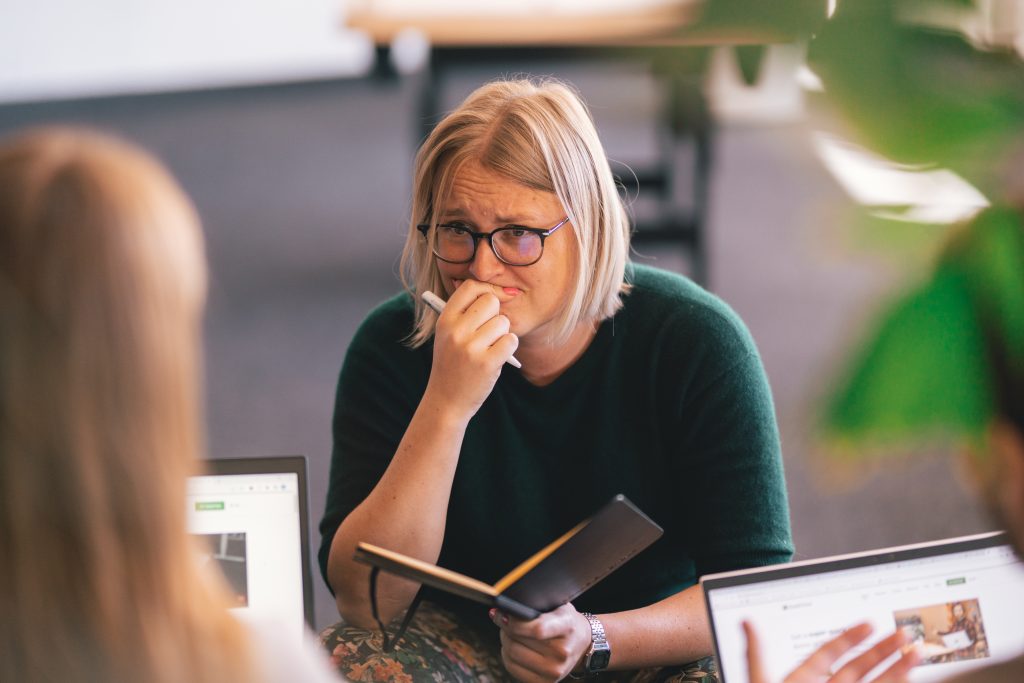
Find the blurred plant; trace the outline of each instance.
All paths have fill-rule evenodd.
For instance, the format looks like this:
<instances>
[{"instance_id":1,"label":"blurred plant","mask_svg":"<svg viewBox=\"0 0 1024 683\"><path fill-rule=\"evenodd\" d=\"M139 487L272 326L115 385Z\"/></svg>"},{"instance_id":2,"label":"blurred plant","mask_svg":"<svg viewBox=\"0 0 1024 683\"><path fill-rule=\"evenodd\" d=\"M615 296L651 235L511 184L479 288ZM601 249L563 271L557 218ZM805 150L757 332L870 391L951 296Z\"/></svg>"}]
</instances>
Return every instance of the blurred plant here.
<instances>
[{"instance_id":1,"label":"blurred plant","mask_svg":"<svg viewBox=\"0 0 1024 683\"><path fill-rule=\"evenodd\" d=\"M982 192L994 206L966 224L948 230L902 230L925 241L941 238L944 244L929 274L888 308L857 353L826 408L823 424L826 441L842 453L858 456L895 453L938 440L978 444L998 408L999 372L1024 377L1024 231L1021 206L1009 190L1013 154L1024 133L1024 70L1015 51L976 41L942 20L967 17L976 4L968 0L933 0L908 3L889 0L845 0L810 43L809 62L824 84L827 96L868 147L901 164L952 170ZM1002 362L998 372L991 361L997 354Z\"/></svg>"},{"instance_id":2,"label":"blurred plant","mask_svg":"<svg viewBox=\"0 0 1024 683\"><path fill-rule=\"evenodd\" d=\"M810 45L809 62L824 83L828 99L844 115L868 147L899 163L944 167L959 174L995 202L1000 195L1004 170L999 163L1020 133L1024 115L1024 75L1018 55L1011 49L973 43L953 26L936 25L951 7L970 8L976 4L970 0L920 0L913 2L894 0L847 0L839 4L834 16L822 25Z\"/></svg>"},{"instance_id":3,"label":"blurred plant","mask_svg":"<svg viewBox=\"0 0 1024 683\"><path fill-rule=\"evenodd\" d=\"M826 410L824 425L827 439L842 455L858 456L898 453L900 448L938 441L979 443L998 406L999 378L991 359L1000 357L1000 372L1024 377L1024 235L1019 214L1016 209L995 208L985 211L950 241L929 278L891 305L857 354Z\"/></svg>"},{"instance_id":4,"label":"blurred plant","mask_svg":"<svg viewBox=\"0 0 1024 683\"><path fill-rule=\"evenodd\" d=\"M866 148L898 164L924 170L949 169L980 191L992 206L965 225L928 227L889 220L876 213L862 221L860 234L886 238L879 243L906 251L913 242L923 254L937 255L924 276L888 307L860 346L825 407L822 424L826 446L852 456L890 454L938 442L979 443L1008 386L1024 387L1024 194L1011 188L1023 178L1024 155L1013 156L1024 141L1024 70L1017 50L1024 50L1024 20L1024 0L827 0L766 3L755 0L708 0L704 20L713 27L764 28L766 36L778 31L809 40L808 63L824 86L823 97Z\"/></svg>"}]
</instances>

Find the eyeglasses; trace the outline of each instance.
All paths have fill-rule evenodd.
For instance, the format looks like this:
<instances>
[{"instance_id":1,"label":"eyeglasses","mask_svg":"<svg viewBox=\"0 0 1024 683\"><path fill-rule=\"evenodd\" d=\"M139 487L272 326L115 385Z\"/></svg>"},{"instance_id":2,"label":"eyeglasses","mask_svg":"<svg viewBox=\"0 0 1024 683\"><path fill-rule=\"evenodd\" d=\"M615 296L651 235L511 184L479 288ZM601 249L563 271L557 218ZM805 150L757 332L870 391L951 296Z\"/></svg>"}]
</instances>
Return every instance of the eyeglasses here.
<instances>
[{"instance_id":1,"label":"eyeglasses","mask_svg":"<svg viewBox=\"0 0 1024 683\"><path fill-rule=\"evenodd\" d=\"M475 232L462 222L451 222L433 225L421 224L416 226L429 242L433 254L443 261L455 264L471 263L475 258L479 241L486 238L495 256L504 263L513 266L526 266L534 264L542 258L545 239L570 220L566 217L550 229L542 229L519 226L509 226L497 229L489 233Z\"/></svg>"}]
</instances>

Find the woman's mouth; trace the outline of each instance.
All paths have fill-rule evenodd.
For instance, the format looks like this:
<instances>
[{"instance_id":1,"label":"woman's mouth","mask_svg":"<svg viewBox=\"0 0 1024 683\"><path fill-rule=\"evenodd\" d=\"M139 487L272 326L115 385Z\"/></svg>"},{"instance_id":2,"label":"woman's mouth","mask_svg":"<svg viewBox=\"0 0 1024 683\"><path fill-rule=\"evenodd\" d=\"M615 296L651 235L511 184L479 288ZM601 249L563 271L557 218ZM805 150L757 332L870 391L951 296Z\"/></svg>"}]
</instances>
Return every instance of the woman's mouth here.
<instances>
[{"instance_id":1,"label":"woman's mouth","mask_svg":"<svg viewBox=\"0 0 1024 683\"><path fill-rule=\"evenodd\" d=\"M495 293L504 304L510 301L524 292L518 287L496 285L489 283L484 283L490 285L495 291ZM457 279L453 278L451 282L453 290L457 290L465 281L464 279Z\"/></svg>"}]
</instances>

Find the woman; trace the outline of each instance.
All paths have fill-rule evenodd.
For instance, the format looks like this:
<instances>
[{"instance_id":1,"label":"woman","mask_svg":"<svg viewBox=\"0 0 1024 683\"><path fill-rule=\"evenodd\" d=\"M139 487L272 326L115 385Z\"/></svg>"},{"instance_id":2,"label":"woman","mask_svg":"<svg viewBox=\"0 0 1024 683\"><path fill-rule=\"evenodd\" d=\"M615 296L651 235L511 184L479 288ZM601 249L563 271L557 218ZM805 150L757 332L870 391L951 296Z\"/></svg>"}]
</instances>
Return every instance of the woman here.
<instances>
[{"instance_id":1,"label":"woman","mask_svg":"<svg viewBox=\"0 0 1024 683\"><path fill-rule=\"evenodd\" d=\"M500 644L503 666L488 675L552 681L584 671L595 636L602 626L611 649L609 669L625 672L697 660L712 651L696 577L704 573L789 560L792 551L778 437L769 390L753 341L738 318L725 304L682 277L628 263L630 226L593 122L576 93L558 82L508 81L482 86L437 126L417 154L411 223L402 262L407 290L370 313L348 350L337 391L331 483L322 529L321 566L349 628L372 626L367 567L351 561L355 544L365 540L490 582L622 492L665 528L665 537L572 603L528 623L494 612L495 630L479 606L425 590L426 597L448 615L440 623L457 625L457 651L467 642ZM418 586L381 574L377 594L381 617L391 619L410 605ZM347 671L358 629L329 631L326 638ZM425 290L442 295L448 305L439 317L419 301ZM507 364L514 355L523 369Z\"/></svg>"},{"instance_id":2,"label":"woman","mask_svg":"<svg viewBox=\"0 0 1024 683\"><path fill-rule=\"evenodd\" d=\"M68 129L43 129L0 144L0 615L0 681L168 681L333 680L325 664L265 627L242 625L229 614L226 586L199 568L198 556L186 531L184 511L186 476L197 472L201 443L199 401L199 349L205 281L201 236L193 208L167 172L143 152L107 137Z\"/></svg>"}]
</instances>

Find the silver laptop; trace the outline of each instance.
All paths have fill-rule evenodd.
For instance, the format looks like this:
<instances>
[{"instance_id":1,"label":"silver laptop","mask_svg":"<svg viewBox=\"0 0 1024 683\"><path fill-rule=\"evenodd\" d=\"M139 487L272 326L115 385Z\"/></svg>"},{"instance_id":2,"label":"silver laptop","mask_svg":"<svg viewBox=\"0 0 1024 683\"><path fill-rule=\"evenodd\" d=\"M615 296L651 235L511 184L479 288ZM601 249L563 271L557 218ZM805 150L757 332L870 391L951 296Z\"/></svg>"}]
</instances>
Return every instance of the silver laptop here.
<instances>
[{"instance_id":1,"label":"silver laptop","mask_svg":"<svg viewBox=\"0 0 1024 683\"><path fill-rule=\"evenodd\" d=\"M204 551L203 561L217 564L227 580L239 617L258 616L279 623L297 635L303 632L304 625L314 623L308 529L307 467L304 455L211 460L207 462L207 475L190 477L187 489L187 520L189 532L202 538Z\"/></svg>"},{"instance_id":2,"label":"silver laptop","mask_svg":"<svg viewBox=\"0 0 1024 683\"><path fill-rule=\"evenodd\" d=\"M1024 651L1024 633L1019 614L1024 601L1024 566L1016 558L1003 533L993 533L706 576L701 579L711 624L722 683L742 683L748 680L745 639L741 623L750 620L760 635L765 666L770 680L781 680L821 644L858 622L867 621L874 625L873 635L847 657L837 663L836 668L899 627L920 647L924 660L910 673L910 681L925 683L1016 656Z\"/></svg>"}]
</instances>

